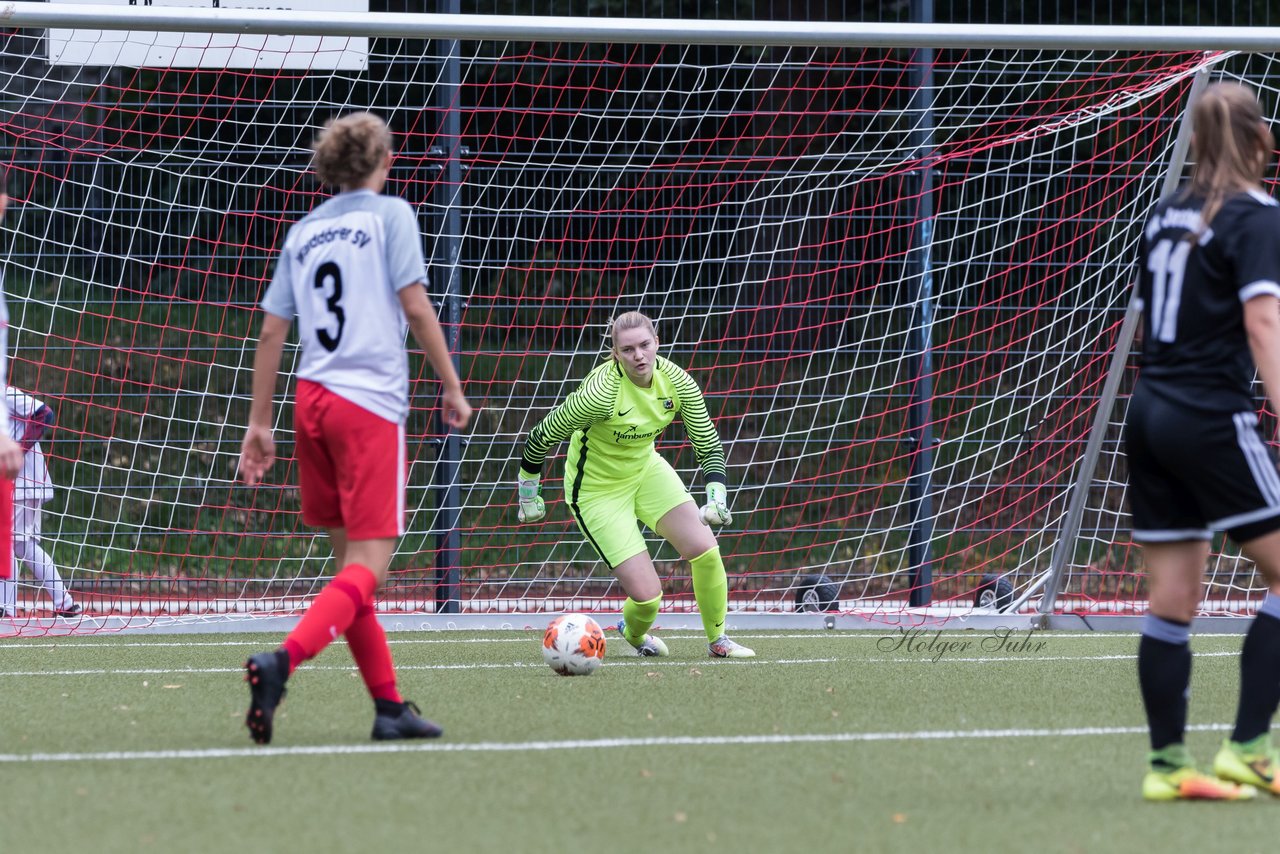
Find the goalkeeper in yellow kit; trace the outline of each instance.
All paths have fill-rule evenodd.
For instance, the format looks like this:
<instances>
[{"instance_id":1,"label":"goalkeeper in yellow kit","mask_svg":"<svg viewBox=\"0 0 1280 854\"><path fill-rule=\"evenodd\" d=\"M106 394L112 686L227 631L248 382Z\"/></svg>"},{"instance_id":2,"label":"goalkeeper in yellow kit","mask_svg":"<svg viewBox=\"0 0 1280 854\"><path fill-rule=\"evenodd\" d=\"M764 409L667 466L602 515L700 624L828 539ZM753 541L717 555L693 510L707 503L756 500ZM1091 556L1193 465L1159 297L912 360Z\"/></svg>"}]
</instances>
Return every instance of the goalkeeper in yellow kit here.
<instances>
[{"instance_id":1,"label":"goalkeeper in yellow kit","mask_svg":"<svg viewBox=\"0 0 1280 854\"><path fill-rule=\"evenodd\" d=\"M727 608L727 575L711 525L729 525L724 452L697 383L682 369L657 354L658 342L652 320L637 311L619 315L612 324L612 358L592 371L574 391L530 432L523 451L519 480L519 520L532 523L546 516L539 478L547 453L562 441L570 441L564 482L567 504L581 531L617 577L627 595L618 629L640 656L668 656L666 644L648 632L656 620L662 596L659 578L636 522L640 521L672 544L691 565L694 592L709 643L709 656L716 658L750 658L756 653L728 638L723 629ZM674 468L655 452L655 440L678 415L683 420L706 481L707 503L699 510Z\"/></svg>"}]
</instances>

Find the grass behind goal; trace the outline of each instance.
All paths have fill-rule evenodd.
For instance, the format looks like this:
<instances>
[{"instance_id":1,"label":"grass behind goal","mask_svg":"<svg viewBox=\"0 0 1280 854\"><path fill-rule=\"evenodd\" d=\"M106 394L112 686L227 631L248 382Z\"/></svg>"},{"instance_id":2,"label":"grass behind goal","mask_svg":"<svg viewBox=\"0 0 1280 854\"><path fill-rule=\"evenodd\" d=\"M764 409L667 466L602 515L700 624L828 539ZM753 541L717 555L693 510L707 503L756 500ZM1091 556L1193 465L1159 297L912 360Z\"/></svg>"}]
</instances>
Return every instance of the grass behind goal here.
<instances>
[{"instance_id":1,"label":"grass behind goal","mask_svg":"<svg viewBox=\"0 0 1280 854\"><path fill-rule=\"evenodd\" d=\"M1135 678L1136 637L921 632L910 637L888 630L882 633L759 632L742 636L761 656L750 662L709 662L702 637L690 632L667 632L673 658L657 661L627 657L614 641L601 671L588 678L559 678L542 664L536 631L391 634L403 691L447 730L439 742L383 745L370 742L371 705L341 643L298 672L290 685L272 747L253 746L242 724L247 695L239 670L244 657L279 640L261 635L209 640L156 636L0 642L0 688L13 710L0 730L0 812L5 851L501 851L606 850L611 852L1263 850L1273 835L1280 803L1146 805L1138 797L1147 739ZM1234 713L1240 636L1197 636L1189 746L1206 763Z\"/></svg>"}]
</instances>

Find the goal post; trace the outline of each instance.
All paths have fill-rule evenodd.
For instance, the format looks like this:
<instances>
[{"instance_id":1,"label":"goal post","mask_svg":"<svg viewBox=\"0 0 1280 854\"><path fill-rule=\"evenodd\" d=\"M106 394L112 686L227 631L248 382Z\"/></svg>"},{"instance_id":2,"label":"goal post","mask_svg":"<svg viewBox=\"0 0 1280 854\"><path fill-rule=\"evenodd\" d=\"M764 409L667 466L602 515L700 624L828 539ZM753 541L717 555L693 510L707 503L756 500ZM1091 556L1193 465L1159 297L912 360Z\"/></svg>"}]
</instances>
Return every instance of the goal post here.
<instances>
[{"instance_id":1,"label":"goal post","mask_svg":"<svg viewBox=\"0 0 1280 854\"><path fill-rule=\"evenodd\" d=\"M1037 625L1043 616L1140 614L1145 598L1137 551L1128 538L1119 432L1132 365L1123 328L1140 220L1176 175L1178 131L1192 84L1207 73L1245 79L1273 100L1280 78L1269 54L1268 31L629 20L367 13L327 0L324 11L10 3L0 34L0 107L12 205L2 224L14 383L54 407L59 421L44 446L58 493L45 508L44 542L90 619L54 620L44 590L23 572L16 619L0 620L0 633L262 627L295 616L331 571L326 540L300 523L289 406L276 407L281 460L262 487L235 483L261 296L286 229L325 196L308 170L311 137L334 114L368 108L389 119L397 151L388 187L419 213L431 282L477 416L464 436L443 431L435 418L438 388L420 357L411 362L409 525L379 604L390 626L519 624L561 611L617 612L623 594L570 520L559 485L563 448L547 462L548 520L528 527L515 522L514 482L522 438L604 355L608 319L630 308L655 316L664 353L699 381L726 448L734 526L719 534L730 575L731 620L758 625ZM1247 565L1216 550L1205 615L1248 613L1262 590ZM662 625L697 625L688 563L650 537L665 592ZM678 424L658 444L697 495L702 480Z\"/></svg>"},{"instance_id":2,"label":"goal post","mask_svg":"<svg viewBox=\"0 0 1280 854\"><path fill-rule=\"evenodd\" d=\"M1131 294L1120 328L1112 348L1110 364L1088 436L1085 450L1079 466L1048 572L1044 575L1045 589L1038 607L1039 613L1047 618L1054 614L1056 604L1080 529L1092 482L1108 431L1108 424L1127 370L1140 322L1137 294L1135 289ZM1209 75L1207 70L1201 70L1196 76L1186 96L1187 107L1183 112L1169 157L1159 196L1164 197L1174 192L1181 181L1190 151L1192 128L1190 107L1207 86ZM1032 585L1009 606L1014 609L1036 592L1036 585Z\"/></svg>"}]
</instances>

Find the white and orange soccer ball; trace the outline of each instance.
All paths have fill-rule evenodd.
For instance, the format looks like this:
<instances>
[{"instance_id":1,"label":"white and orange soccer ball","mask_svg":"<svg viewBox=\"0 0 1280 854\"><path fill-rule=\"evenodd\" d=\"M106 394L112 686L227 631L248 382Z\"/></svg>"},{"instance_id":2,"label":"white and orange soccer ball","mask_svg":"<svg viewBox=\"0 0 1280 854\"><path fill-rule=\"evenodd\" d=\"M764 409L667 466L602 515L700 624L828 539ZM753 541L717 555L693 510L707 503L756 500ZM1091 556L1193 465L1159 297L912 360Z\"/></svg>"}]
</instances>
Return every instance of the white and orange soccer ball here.
<instances>
[{"instance_id":1,"label":"white and orange soccer ball","mask_svg":"<svg viewBox=\"0 0 1280 854\"><path fill-rule=\"evenodd\" d=\"M556 673L566 676L589 675L599 668L605 655L606 641L600 626L591 618L582 614L565 614L553 620L544 633L542 649L544 659Z\"/></svg>"}]
</instances>

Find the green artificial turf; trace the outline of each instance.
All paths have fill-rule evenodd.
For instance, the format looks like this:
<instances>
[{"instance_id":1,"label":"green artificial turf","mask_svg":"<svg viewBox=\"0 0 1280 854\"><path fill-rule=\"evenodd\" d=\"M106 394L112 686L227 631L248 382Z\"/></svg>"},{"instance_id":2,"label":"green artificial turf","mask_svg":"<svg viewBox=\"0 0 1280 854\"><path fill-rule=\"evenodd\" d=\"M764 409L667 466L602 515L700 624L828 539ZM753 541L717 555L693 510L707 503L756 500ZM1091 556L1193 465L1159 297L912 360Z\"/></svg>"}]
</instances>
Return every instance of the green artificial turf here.
<instances>
[{"instance_id":1,"label":"green artificial turf","mask_svg":"<svg viewBox=\"0 0 1280 854\"><path fill-rule=\"evenodd\" d=\"M0 740L0 847L2 851L327 852L365 851L856 852L1129 852L1143 850L1270 850L1280 802L1152 805L1138 797L1147 740L1136 685L1133 636L1040 634L1022 649L974 632L920 635L908 646L897 633L763 632L736 635L760 653L754 661L708 661L704 639L691 632L667 632L672 659L635 659L613 640L604 667L591 677L559 678L542 664L535 632L391 633L402 690L447 729L440 742L389 745L370 742L371 706L341 642L294 675L270 748L252 745L242 724L247 697L239 666L248 653L272 647L280 638L244 635L112 636L0 641L0 689L5 711ZM1206 764L1234 713L1240 636L1196 637L1190 747Z\"/></svg>"}]
</instances>

